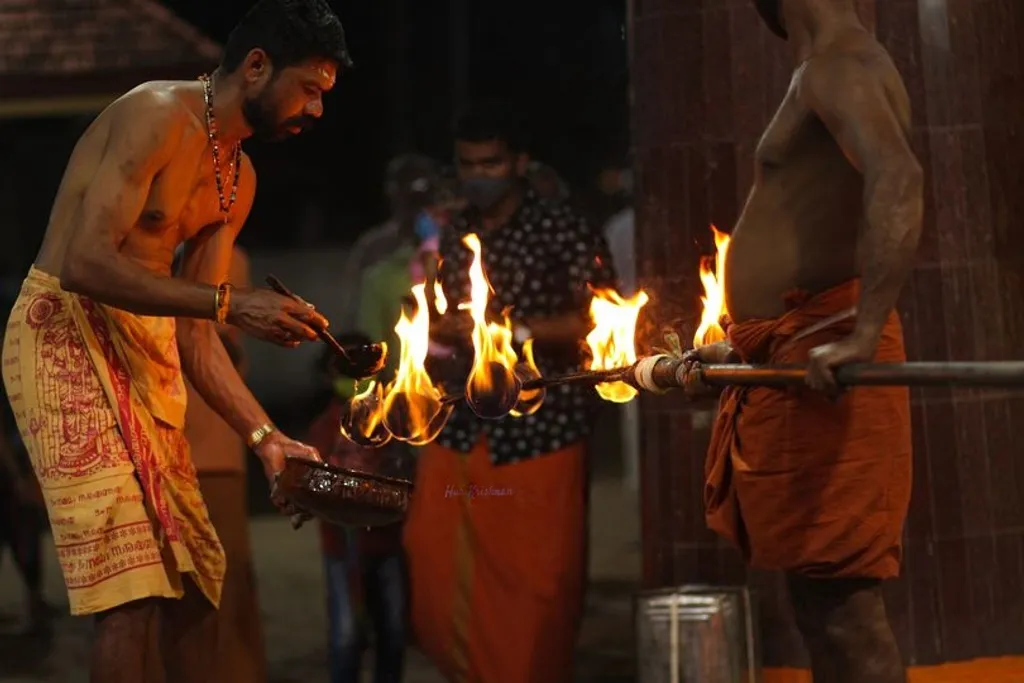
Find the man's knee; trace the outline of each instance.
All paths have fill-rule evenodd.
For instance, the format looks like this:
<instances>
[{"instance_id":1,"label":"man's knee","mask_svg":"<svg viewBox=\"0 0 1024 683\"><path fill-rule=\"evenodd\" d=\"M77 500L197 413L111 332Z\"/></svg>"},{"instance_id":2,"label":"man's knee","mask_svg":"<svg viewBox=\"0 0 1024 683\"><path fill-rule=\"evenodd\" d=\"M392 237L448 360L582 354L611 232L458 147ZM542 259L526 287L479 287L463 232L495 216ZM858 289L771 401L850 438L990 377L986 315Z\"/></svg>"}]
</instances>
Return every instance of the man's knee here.
<instances>
[{"instance_id":1,"label":"man's knee","mask_svg":"<svg viewBox=\"0 0 1024 683\"><path fill-rule=\"evenodd\" d=\"M902 681L904 671L895 640L887 619L880 581L865 579L809 579L802 577L789 577L789 586L796 619L810 649L817 650L818 657L825 656L842 670L857 671L862 678L851 678L850 680Z\"/></svg>"},{"instance_id":2,"label":"man's knee","mask_svg":"<svg viewBox=\"0 0 1024 683\"><path fill-rule=\"evenodd\" d=\"M155 667L159 667L160 660L154 641L159 610L158 600L145 599L125 604L95 615L95 633L90 676L93 681L111 682L148 680L148 673Z\"/></svg>"}]
</instances>

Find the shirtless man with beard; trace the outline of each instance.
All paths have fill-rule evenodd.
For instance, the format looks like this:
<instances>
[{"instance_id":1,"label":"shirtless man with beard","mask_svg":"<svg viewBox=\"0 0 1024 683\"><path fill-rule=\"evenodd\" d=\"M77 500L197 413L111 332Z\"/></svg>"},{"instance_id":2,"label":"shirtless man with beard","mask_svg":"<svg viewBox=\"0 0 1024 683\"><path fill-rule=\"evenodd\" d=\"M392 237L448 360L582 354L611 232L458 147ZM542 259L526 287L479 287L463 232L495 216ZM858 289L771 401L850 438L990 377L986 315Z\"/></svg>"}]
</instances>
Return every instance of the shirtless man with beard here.
<instances>
[{"instance_id":1,"label":"shirtless man with beard","mask_svg":"<svg viewBox=\"0 0 1024 683\"><path fill-rule=\"evenodd\" d=\"M754 0L758 10L772 31L788 42L796 67L788 92L757 148L754 186L733 234L728 254L725 287L729 341L691 352L691 363L800 363L809 366L808 386L797 390L731 387L723 392L706 465L705 509L709 526L738 545L752 566L786 572L796 620L810 654L815 683L903 683L906 675L882 599L881 582L899 575L901 538L911 490L911 440L908 390L900 387L864 387L840 393L832 370L856 362L899 362L905 360L900 323L894 307L911 269L922 226L923 172L909 145L910 107L906 90L889 55L860 22L852 0ZM690 394L705 392L693 373Z\"/></svg>"},{"instance_id":2,"label":"shirtless man with beard","mask_svg":"<svg viewBox=\"0 0 1024 683\"><path fill-rule=\"evenodd\" d=\"M185 374L198 393L255 450L272 482L288 456L319 458L315 450L280 434L240 378L217 333L216 323L228 323L257 338L289 347L313 338L328 322L309 306L269 291L233 288L227 277L233 244L249 213L255 190L255 174L239 143L251 135L279 139L299 132L322 115L322 95L333 87L339 69L350 65L341 24L324 0L260 0L231 33L220 65L211 77L189 82L151 82L139 86L110 105L86 131L73 152L55 200L43 244L10 317L3 348L3 377L17 422L43 491L74 615L96 615L96 630L90 677L94 683L145 681L147 644L158 629L167 683L197 683L209 679L216 637L214 611L219 602L225 569L224 554L202 500L184 434ZM181 278L171 275L176 246L186 244Z\"/></svg>"}]
</instances>

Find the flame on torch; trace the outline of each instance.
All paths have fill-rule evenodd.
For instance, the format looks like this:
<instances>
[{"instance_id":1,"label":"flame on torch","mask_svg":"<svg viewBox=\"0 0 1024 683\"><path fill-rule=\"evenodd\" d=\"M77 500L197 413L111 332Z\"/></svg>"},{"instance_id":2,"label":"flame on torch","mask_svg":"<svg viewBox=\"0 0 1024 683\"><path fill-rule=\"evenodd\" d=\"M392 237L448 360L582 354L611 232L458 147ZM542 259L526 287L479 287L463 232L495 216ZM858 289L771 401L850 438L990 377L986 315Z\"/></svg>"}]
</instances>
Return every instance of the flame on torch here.
<instances>
[{"instance_id":1,"label":"flame on torch","mask_svg":"<svg viewBox=\"0 0 1024 683\"><path fill-rule=\"evenodd\" d=\"M643 290L626 300L612 289L595 289L589 312L595 326L586 338L590 351L591 359L588 370L607 370L627 367L636 362L635 332L639 311L650 299ZM637 390L623 382L597 384L595 389L604 400L619 403L629 402L638 394Z\"/></svg>"},{"instance_id":2,"label":"flame on torch","mask_svg":"<svg viewBox=\"0 0 1024 683\"><path fill-rule=\"evenodd\" d=\"M411 288L417 306L411 318L403 310L394 330L400 341L400 360L394 381L389 385L383 407L385 424L395 438L414 444L426 443L434 438L443 426L444 420L437 425L439 416L443 414L440 391L432 382L425 368L429 342L429 315L425 294L425 286L421 284Z\"/></svg>"},{"instance_id":3,"label":"flame on torch","mask_svg":"<svg viewBox=\"0 0 1024 683\"><path fill-rule=\"evenodd\" d=\"M392 436L383 423L384 413L384 387L376 381L370 381L366 389L352 398L341 421L340 432L348 440L367 447L379 447L391 440Z\"/></svg>"},{"instance_id":4,"label":"flame on torch","mask_svg":"<svg viewBox=\"0 0 1024 683\"><path fill-rule=\"evenodd\" d=\"M703 308L700 322L693 339L693 348L715 343L726 339L726 334L720 322L729 315L725 303L724 286L726 269L725 265L730 239L729 235L721 232L712 224L716 252L715 256L706 256L701 259L699 273L705 294L701 299Z\"/></svg>"},{"instance_id":5,"label":"flame on torch","mask_svg":"<svg viewBox=\"0 0 1024 683\"><path fill-rule=\"evenodd\" d=\"M474 357L471 371L466 383L466 395L475 409L484 401L490 403L493 397L495 411L507 413L514 404L518 388L514 371L518 358L512 346L512 332L510 322L506 316L502 324L486 322L486 314L491 288L483 269L481 243L476 234L465 235L463 242L473 253L473 261L469 270L471 301L459 305L460 309L469 311L474 324L472 335ZM512 400L512 405L506 405L507 399Z\"/></svg>"},{"instance_id":6,"label":"flame on torch","mask_svg":"<svg viewBox=\"0 0 1024 683\"><path fill-rule=\"evenodd\" d=\"M434 299L434 306L439 315L443 315L447 312L448 306L447 301L440 283L441 282L435 281L433 285Z\"/></svg>"},{"instance_id":7,"label":"flame on torch","mask_svg":"<svg viewBox=\"0 0 1024 683\"><path fill-rule=\"evenodd\" d=\"M521 390L517 404L509 413L514 417L521 417L534 414L542 405L547 392L544 388L535 388L537 389ZM522 381L526 381L540 378L541 374L535 362L533 352L534 339L527 339L522 346L523 359L516 368L517 373Z\"/></svg>"}]
</instances>

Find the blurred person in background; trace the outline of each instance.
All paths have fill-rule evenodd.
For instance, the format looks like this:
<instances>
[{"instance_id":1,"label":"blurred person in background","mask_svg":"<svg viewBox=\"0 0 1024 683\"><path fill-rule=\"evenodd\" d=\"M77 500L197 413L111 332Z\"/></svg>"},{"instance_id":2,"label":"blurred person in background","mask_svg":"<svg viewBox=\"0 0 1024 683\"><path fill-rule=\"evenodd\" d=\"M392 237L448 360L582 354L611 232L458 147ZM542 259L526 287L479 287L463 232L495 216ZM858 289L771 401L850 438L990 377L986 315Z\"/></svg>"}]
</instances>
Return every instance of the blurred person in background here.
<instances>
[{"instance_id":1,"label":"blurred person in background","mask_svg":"<svg viewBox=\"0 0 1024 683\"><path fill-rule=\"evenodd\" d=\"M406 641L407 589L401 538L401 524L373 528L340 527L321 520L319 524L325 576L330 683L359 683L362 679L364 657L370 645L369 635L372 630L374 644L373 683L398 683L403 678ZM332 349L325 349L319 364L323 379L335 388L335 398L310 427L307 440L323 454L327 463L352 470L409 477L399 469L406 464L394 461L401 458L390 445L382 449L365 449L349 441L340 434L339 425L355 380L339 375ZM340 343L358 345L370 343L372 338L360 333L338 334ZM389 359L397 354L397 349L389 353Z\"/></svg>"},{"instance_id":2,"label":"blurred person in background","mask_svg":"<svg viewBox=\"0 0 1024 683\"><path fill-rule=\"evenodd\" d=\"M411 581L411 617L416 642L449 681L500 683L564 683L571 680L575 640L584 602L587 468L585 440L590 429L589 412L596 397L592 389L566 386L550 390L539 412L522 417L483 421L464 403L458 404L437 440L423 448L417 463L416 491L406 522L405 538ZM544 375L556 375L580 369L580 345L589 331L590 287L614 287L614 275L604 239L560 201L541 199L526 178L529 159L519 122L504 103L487 103L462 115L456 129L455 153L462 192L469 205L440 236L440 276L449 312L432 323L431 335L442 344L471 352L472 321L457 305L471 299L468 273L473 257L461 238L474 232L482 242L483 268L493 289L488 313L495 319L510 306L516 345L534 339L537 364Z\"/></svg>"},{"instance_id":3,"label":"blurred person in background","mask_svg":"<svg viewBox=\"0 0 1024 683\"><path fill-rule=\"evenodd\" d=\"M371 622L375 640L374 683L394 683L402 679L406 640L407 580L402 542L402 523L369 529L342 528L321 523L328 597L332 683L358 683L367 642L365 621ZM394 377L400 360L400 344L394 329L404 309L412 315L411 286L425 283L436 270L437 243L446 212L438 202L438 174L436 166L424 157L405 156L403 163L393 167L402 192L393 249L363 269L355 325L368 340L386 340L389 352L385 367L372 381L388 384ZM339 377L328 360L326 365L338 399L315 424L311 437L331 452L330 463L353 469L370 469L377 474L412 478L413 448L397 441L369 452L338 436L338 424L345 400L368 387L368 381L358 383Z\"/></svg>"},{"instance_id":4,"label":"blurred person in background","mask_svg":"<svg viewBox=\"0 0 1024 683\"><path fill-rule=\"evenodd\" d=\"M436 162L426 156L415 154L402 154L389 161L385 175L385 193L389 204L390 216L385 222L368 230L355 242L347 259L343 273L344 280L340 290L345 299L345 306L338 324L341 329L357 329L358 312L361 299L360 291L365 271L384 259L393 256L396 250L408 246L414 234L414 224L424 203L424 197L434 190L439 180L440 170Z\"/></svg>"},{"instance_id":5,"label":"blurred person in background","mask_svg":"<svg viewBox=\"0 0 1024 683\"><path fill-rule=\"evenodd\" d=\"M570 192L569 187L555 169L548 165L535 160L530 160L527 164L525 176L527 182L534 192L542 199L560 202L568 202L570 198Z\"/></svg>"},{"instance_id":6,"label":"blurred person in background","mask_svg":"<svg viewBox=\"0 0 1024 683\"><path fill-rule=\"evenodd\" d=\"M248 514L247 460L248 450L244 441L205 401L190 382L186 382L187 396L185 431L209 516L223 547L227 563L220 605L217 615L217 653L213 661L214 680L238 683L266 683L266 652L252 556ZM246 377L246 363L241 330L231 325L218 325L218 334L241 377ZM241 289L251 287L249 260L245 252L236 246L233 252L228 279L234 287Z\"/></svg>"},{"instance_id":7,"label":"blurred person in background","mask_svg":"<svg viewBox=\"0 0 1024 683\"><path fill-rule=\"evenodd\" d=\"M332 390L332 401L310 428L309 439L336 466L394 476L411 477L411 453L409 447L396 441L376 450L362 449L339 434L339 425L347 401L374 381L386 384L393 378L400 358L399 342L394 331L415 279L424 280L436 250L437 230L432 204L439 176L437 165L427 157L409 154L396 157L389 165L385 189L393 210L389 221L371 230L356 243L348 260L346 294L349 298L348 329L361 332L341 334L340 342L358 344L386 341L389 351L385 367L374 379L357 382L338 373L332 353L326 349L318 368ZM327 591L329 665L331 683L359 683L371 631L374 639L374 683L395 683L403 678L406 638L407 587L401 524L366 529L340 527L320 521L320 527Z\"/></svg>"}]
</instances>

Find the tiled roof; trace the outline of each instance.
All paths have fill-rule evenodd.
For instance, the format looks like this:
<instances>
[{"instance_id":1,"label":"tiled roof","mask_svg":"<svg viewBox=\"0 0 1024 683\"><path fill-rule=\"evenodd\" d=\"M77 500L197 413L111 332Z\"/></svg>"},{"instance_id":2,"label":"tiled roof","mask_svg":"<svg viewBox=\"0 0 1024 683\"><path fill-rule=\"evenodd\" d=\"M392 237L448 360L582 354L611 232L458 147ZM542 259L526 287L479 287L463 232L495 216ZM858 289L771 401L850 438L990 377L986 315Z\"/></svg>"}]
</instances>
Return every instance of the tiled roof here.
<instances>
[{"instance_id":1,"label":"tiled roof","mask_svg":"<svg viewBox=\"0 0 1024 683\"><path fill-rule=\"evenodd\" d=\"M220 47L154 0L0 0L0 82L8 82L8 88L0 86L0 92L8 90L11 84L30 84L33 79L62 82L64 86L57 89L67 94L70 84L83 78L79 92L97 89L105 79L121 80L117 76L131 73L134 78L167 78L169 73L184 69L192 76L197 65L204 67L215 65L220 55Z\"/></svg>"}]
</instances>

